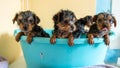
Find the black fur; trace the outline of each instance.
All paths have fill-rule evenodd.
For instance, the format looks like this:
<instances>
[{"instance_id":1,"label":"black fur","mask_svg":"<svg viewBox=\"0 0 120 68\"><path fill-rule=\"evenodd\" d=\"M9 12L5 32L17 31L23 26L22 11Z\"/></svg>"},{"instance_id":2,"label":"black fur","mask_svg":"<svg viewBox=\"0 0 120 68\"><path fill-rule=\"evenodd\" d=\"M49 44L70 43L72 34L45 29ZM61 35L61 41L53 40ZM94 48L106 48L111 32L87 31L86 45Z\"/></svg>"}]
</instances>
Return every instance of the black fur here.
<instances>
[{"instance_id":1,"label":"black fur","mask_svg":"<svg viewBox=\"0 0 120 68\"><path fill-rule=\"evenodd\" d=\"M81 18L75 22L76 27L76 31L73 32L74 37L76 38L80 37L81 34L84 34L88 32L88 30L87 32L84 28L85 26L89 26L90 27L92 24L92 16L86 16L83 18ZM87 25L87 23L90 23L91 25Z\"/></svg>"}]
</instances>

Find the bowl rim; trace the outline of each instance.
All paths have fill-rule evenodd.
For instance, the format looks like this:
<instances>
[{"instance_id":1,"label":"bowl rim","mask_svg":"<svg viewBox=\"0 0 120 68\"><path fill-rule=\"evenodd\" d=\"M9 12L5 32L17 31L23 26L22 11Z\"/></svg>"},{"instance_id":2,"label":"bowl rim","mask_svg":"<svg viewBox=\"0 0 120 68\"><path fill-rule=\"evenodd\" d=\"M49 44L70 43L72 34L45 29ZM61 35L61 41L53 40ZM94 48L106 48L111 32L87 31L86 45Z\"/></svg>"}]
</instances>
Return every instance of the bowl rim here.
<instances>
[{"instance_id":1,"label":"bowl rim","mask_svg":"<svg viewBox=\"0 0 120 68\"><path fill-rule=\"evenodd\" d=\"M34 37L33 40L33 42L46 43L50 43L50 38L40 37ZM74 40L74 44L89 44L87 38L75 38ZM57 38L56 41L55 45L56 44L68 44L68 39L64 38ZM103 43L104 39L102 38L94 38L94 43ZM113 31L109 31L111 32L110 39L111 40L113 40L115 36L115 33ZM14 36L18 35L16 34L18 33L22 30L18 29L15 29L14 32ZM25 41L27 37L28 36L22 36L20 40L21 41ZM53 29L44 29L45 31L49 31Z\"/></svg>"}]
</instances>

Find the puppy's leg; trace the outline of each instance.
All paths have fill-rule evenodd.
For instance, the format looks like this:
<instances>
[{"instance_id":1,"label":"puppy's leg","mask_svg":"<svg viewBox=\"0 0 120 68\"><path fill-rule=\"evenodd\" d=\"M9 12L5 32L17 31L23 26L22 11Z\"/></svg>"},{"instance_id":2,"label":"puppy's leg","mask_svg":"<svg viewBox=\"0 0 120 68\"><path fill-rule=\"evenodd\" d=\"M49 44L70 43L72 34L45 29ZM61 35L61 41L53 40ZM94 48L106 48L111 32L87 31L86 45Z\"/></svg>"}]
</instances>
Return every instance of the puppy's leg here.
<instances>
[{"instance_id":1,"label":"puppy's leg","mask_svg":"<svg viewBox=\"0 0 120 68\"><path fill-rule=\"evenodd\" d=\"M109 46L110 42L109 35L107 33L104 37L104 40L105 44Z\"/></svg>"},{"instance_id":2,"label":"puppy's leg","mask_svg":"<svg viewBox=\"0 0 120 68\"><path fill-rule=\"evenodd\" d=\"M23 32L20 32L16 35L15 39L18 43L22 35L24 35L24 33Z\"/></svg>"},{"instance_id":3,"label":"puppy's leg","mask_svg":"<svg viewBox=\"0 0 120 68\"><path fill-rule=\"evenodd\" d=\"M56 43L56 35L54 33L53 35L50 39L50 43L52 44Z\"/></svg>"},{"instance_id":4,"label":"puppy's leg","mask_svg":"<svg viewBox=\"0 0 120 68\"><path fill-rule=\"evenodd\" d=\"M68 38L68 42L69 46L73 46L74 44L74 38L72 34L70 34L70 36Z\"/></svg>"},{"instance_id":5,"label":"puppy's leg","mask_svg":"<svg viewBox=\"0 0 120 68\"><path fill-rule=\"evenodd\" d=\"M93 34L88 34L88 40L89 44L94 44L94 39L93 41L94 37Z\"/></svg>"},{"instance_id":6,"label":"puppy's leg","mask_svg":"<svg viewBox=\"0 0 120 68\"><path fill-rule=\"evenodd\" d=\"M32 41L34 34L35 33L28 33L27 40L26 41L30 44Z\"/></svg>"}]
</instances>

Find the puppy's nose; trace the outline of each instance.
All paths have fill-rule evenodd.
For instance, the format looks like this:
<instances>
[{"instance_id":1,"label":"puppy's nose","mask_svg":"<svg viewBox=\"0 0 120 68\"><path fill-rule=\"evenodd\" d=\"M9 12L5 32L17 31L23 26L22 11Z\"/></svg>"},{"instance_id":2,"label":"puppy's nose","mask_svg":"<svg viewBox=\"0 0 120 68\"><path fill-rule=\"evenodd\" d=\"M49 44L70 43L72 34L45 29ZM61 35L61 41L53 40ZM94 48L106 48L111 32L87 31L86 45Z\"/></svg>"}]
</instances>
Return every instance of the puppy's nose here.
<instances>
[{"instance_id":1,"label":"puppy's nose","mask_svg":"<svg viewBox=\"0 0 120 68\"><path fill-rule=\"evenodd\" d=\"M68 20L63 21L66 23L68 23Z\"/></svg>"},{"instance_id":2,"label":"puppy's nose","mask_svg":"<svg viewBox=\"0 0 120 68\"><path fill-rule=\"evenodd\" d=\"M107 27L106 23L105 25L104 23L103 27Z\"/></svg>"},{"instance_id":3,"label":"puppy's nose","mask_svg":"<svg viewBox=\"0 0 120 68\"><path fill-rule=\"evenodd\" d=\"M23 30L27 30L27 26L22 27L25 29Z\"/></svg>"}]
</instances>

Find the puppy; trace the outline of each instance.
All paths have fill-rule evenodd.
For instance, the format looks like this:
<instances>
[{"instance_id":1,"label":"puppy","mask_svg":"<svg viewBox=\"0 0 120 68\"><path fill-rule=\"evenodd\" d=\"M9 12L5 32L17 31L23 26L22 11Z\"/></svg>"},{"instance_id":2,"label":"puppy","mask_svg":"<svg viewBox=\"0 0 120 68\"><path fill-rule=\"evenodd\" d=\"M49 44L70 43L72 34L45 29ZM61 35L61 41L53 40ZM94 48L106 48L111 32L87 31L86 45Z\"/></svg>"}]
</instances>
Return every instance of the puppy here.
<instances>
[{"instance_id":1,"label":"puppy","mask_svg":"<svg viewBox=\"0 0 120 68\"><path fill-rule=\"evenodd\" d=\"M74 41L73 33L72 35L73 31L77 30L76 29L75 23L76 21L77 20L75 15L72 11L68 10L62 10L60 11L56 14L53 16L54 26L53 34L51 38L50 39L51 44L54 44L56 42L56 38L68 38L68 43L71 47L74 43L73 41Z\"/></svg>"},{"instance_id":2,"label":"puppy","mask_svg":"<svg viewBox=\"0 0 120 68\"><path fill-rule=\"evenodd\" d=\"M81 34L85 34L89 31L90 27L93 23L92 18L92 16L86 16L82 18L81 18L75 22L76 27L76 31L73 32L74 37L76 38L80 37Z\"/></svg>"},{"instance_id":3,"label":"puppy","mask_svg":"<svg viewBox=\"0 0 120 68\"><path fill-rule=\"evenodd\" d=\"M93 38L96 37L103 37L104 39L105 44L108 45L110 44L109 33L109 32L111 29L112 24L114 23L114 27L116 27L117 24L116 21L115 17L109 13L103 12L102 13L98 13L100 14L94 16L93 19L93 20L95 23L91 26L89 31L88 34L88 42L91 44L95 43L94 42Z\"/></svg>"},{"instance_id":4,"label":"puppy","mask_svg":"<svg viewBox=\"0 0 120 68\"><path fill-rule=\"evenodd\" d=\"M22 11L18 13L17 13L14 18L13 21L13 25L15 22L16 21L21 31L22 32L19 32L15 38L17 42L19 41L22 35L28 36L27 37L26 41L29 43L33 42L32 41L32 38L35 37L50 37L49 34L48 34L44 31L42 27L38 26L38 24L40 21L39 17L34 13L31 11Z\"/></svg>"}]
</instances>

